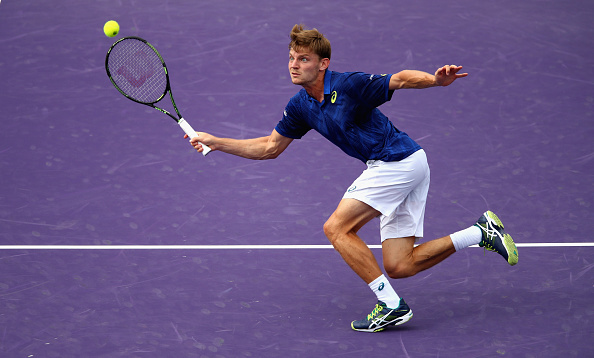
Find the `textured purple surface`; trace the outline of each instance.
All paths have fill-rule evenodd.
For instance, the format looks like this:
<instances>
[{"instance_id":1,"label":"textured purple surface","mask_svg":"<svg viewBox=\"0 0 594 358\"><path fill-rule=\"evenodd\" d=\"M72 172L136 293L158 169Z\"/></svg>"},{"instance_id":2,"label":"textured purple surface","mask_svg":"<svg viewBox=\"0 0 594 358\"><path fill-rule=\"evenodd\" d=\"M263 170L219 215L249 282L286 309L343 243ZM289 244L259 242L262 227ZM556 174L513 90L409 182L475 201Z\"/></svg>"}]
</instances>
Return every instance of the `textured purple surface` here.
<instances>
[{"instance_id":1,"label":"textured purple surface","mask_svg":"<svg viewBox=\"0 0 594 358\"><path fill-rule=\"evenodd\" d=\"M105 53L113 41L102 34L102 24L112 18L121 24L121 36L138 35L154 44L167 61L177 104L194 128L237 139L269 134L279 119L286 102L299 88L291 84L286 68L288 32L299 21L322 31L333 42L332 70L390 73L409 68L432 72L443 64L461 64L470 75L447 88L397 92L381 110L428 152L433 178L425 224L427 240L467 227L487 208L499 214L518 243L592 241L594 101L594 6L589 2L500 1L492 3L469 1L307 1L286 4L276 1L110 1L82 2L63 0L48 2L4 0L0 5L0 245L213 244L327 244L321 228L345 190L364 167L313 132L294 144L276 161L252 162L216 152L205 158L193 151L174 122L156 111L124 99L108 81L104 68ZM583 357L592 353L594 302L593 248L522 248L519 264L511 269L496 255L469 248L427 272L393 284L414 310L415 317L404 326L376 335L351 332L349 322L368 314L374 303L374 297L333 250L286 250L88 251L0 250L0 356L5 357L316 357L380 355L410 357ZM379 244L376 222L361 231L368 244Z\"/></svg>"}]
</instances>

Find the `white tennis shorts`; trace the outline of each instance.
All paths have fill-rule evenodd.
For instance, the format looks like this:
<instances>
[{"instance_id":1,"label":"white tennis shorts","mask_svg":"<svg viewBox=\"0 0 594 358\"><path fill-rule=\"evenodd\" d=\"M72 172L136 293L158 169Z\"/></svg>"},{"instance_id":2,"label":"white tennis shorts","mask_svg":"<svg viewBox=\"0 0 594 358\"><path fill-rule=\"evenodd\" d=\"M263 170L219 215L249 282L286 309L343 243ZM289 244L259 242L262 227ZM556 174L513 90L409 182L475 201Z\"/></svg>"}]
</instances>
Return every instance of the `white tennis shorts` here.
<instances>
[{"instance_id":1,"label":"white tennis shorts","mask_svg":"<svg viewBox=\"0 0 594 358\"><path fill-rule=\"evenodd\" d=\"M353 183L342 198L349 198L358 200L367 204L380 212L380 225L381 241L391 238L414 237L419 238L423 237L423 225L426 202L430 183L430 172L425 151L421 149L403 160L395 162L386 162L375 160L371 160L366 163L368 167Z\"/></svg>"}]
</instances>

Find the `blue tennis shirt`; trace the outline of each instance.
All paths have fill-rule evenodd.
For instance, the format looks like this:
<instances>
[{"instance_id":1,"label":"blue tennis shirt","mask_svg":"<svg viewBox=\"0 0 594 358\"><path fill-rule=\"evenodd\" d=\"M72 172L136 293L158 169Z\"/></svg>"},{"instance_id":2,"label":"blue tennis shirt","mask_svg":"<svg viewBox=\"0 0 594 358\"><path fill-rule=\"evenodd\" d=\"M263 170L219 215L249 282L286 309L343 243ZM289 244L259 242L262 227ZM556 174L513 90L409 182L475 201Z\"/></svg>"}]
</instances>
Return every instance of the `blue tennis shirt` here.
<instances>
[{"instance_id":1,"label":"blue tennis shirt","mask_svg":"<svg viewBox=\"0 0 594 358\"><path fill-rule=\"evenodd\" d=\"M278 133L288 138L301 139L309 130L314 129L349 155L365 162L369 160L400 161L422 148L405 133L398 130L392 123L377 107L390 100L393 92L389 90L389 82L391 75L374 75L357 72L342 73L326 70L324 82L324 99L322 103L313 98L303 88L291 98L285 109L283 116L275 128Z\"/></svg>"}]
</instances>

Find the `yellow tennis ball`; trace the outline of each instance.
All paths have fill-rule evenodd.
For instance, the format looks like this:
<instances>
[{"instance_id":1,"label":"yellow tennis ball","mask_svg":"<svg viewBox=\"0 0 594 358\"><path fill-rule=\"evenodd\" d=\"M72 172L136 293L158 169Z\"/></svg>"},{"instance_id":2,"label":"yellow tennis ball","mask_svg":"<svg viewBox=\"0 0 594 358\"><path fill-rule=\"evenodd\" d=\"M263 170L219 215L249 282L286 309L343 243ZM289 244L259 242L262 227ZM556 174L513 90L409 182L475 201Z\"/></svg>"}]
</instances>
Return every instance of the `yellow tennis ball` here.
<instances>
[{"instance_id":1,"label":"yellow tennis ball","mask_svg":"<svg viewBox=\"0 0 594 358\"><path fill-rule=\"evenodd\" d=\"M104 32L107 37L112 37L116 36L119 32L120 26L119 28L119 24L115 21L111 20L107 22L106 22L103 28Z\"/></svg>"}]
</instances>

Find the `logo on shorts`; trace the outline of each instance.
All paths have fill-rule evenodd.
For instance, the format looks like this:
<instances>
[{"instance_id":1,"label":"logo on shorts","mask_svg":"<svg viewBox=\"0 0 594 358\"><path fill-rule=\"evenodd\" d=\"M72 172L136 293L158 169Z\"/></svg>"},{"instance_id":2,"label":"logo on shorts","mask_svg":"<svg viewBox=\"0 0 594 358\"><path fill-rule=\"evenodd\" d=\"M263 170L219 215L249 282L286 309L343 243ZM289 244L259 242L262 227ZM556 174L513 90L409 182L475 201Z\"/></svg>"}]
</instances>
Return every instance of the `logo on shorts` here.
<instances>
[{"instance_id":1,"label":"logo on shorts","mask_svg":"<svg viewBox=\"0 0 594 358\"><path fill-rule=\"evenodd\" d=\"M380 284L378 288L379 291L382 291L384 288L384 283L383 282L381 283Z\"/></svg>"},{"instance_id":2,"label":"logo on shorts","mask_svg":"<svg viewBox=\"0 0 594 358\"><path fill-rule=\"evenodd\" d=\"M356 190L356 186L354 186L356 185L352 186L349 188L348 188L347 192L351 193L352 192Z\"/></svg>"}]
</instances>

